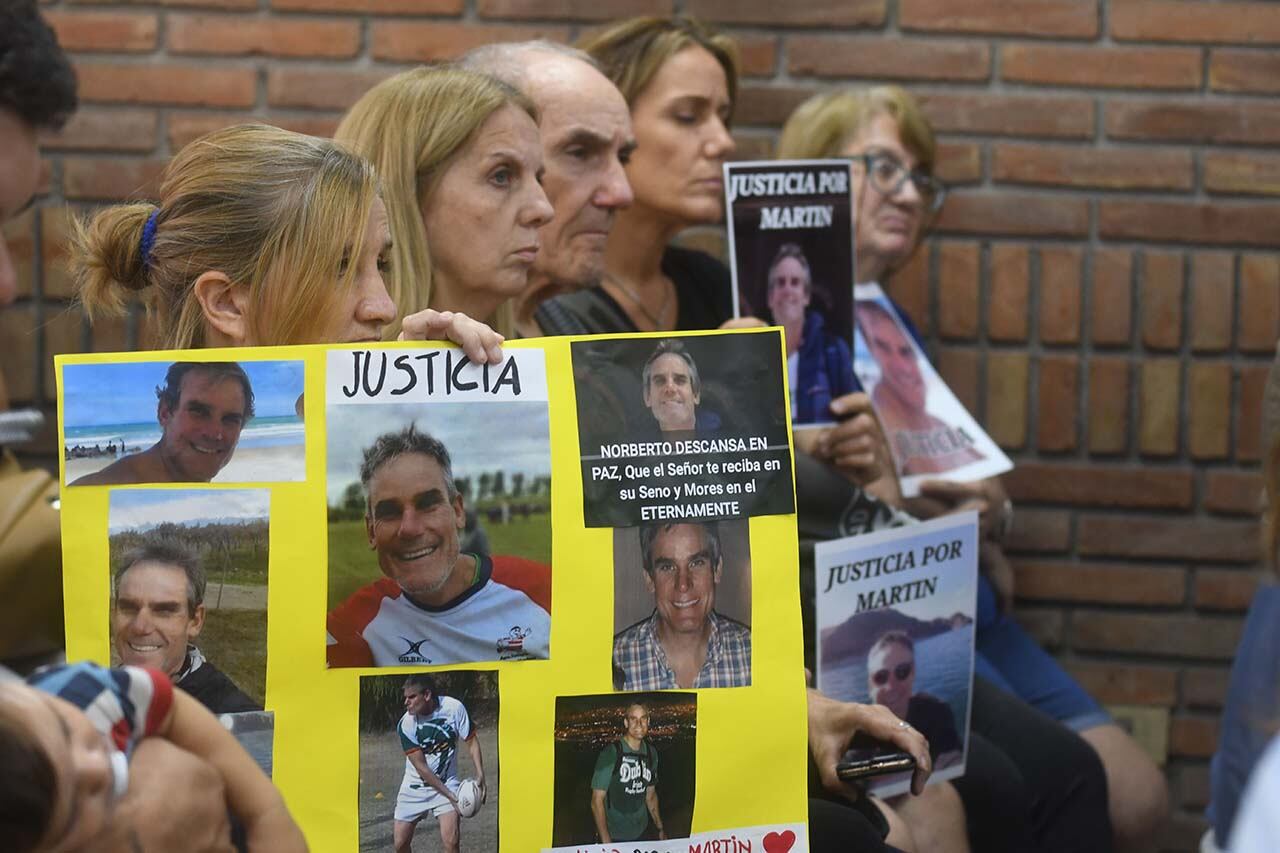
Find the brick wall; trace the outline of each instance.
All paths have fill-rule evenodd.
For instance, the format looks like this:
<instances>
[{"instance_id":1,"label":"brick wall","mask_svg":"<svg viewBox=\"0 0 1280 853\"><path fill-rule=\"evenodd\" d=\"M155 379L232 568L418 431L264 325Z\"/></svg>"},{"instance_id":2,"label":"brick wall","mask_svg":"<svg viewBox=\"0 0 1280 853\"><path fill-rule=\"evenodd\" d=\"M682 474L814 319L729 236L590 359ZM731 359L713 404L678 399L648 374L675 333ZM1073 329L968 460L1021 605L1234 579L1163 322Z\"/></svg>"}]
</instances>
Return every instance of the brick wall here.
<instances>
[{"instance_id":1,"label":"brick wall","mask_svg":"<svg viewBox=\"0 0 1280 853\"><path fill-rule=\"evenodd\" d=\"M1268 364L1280 327L1280 256L1275 252L1280 130L1280 3L1185 0L672 0L55 0L43 6L78 68L84 107L64 132L47 138L42 202L5 228L20 267L22 300L0 316L4 379L13 402L51 405L52 353L129 348L148 336L139 316L89 330L69 303L70 285L60 265L68 213L149 192L165 159L200 133L250 117L324 135L371 83L412 63L443 58L484 41L542 36L568 40L604 21L644 12L686 11L718 23L741 40L745 69L737 133L740 157L769 157L779 124L808 93L849 82L902 81L922 96L942 139L941 173L956 187L930 239L892 288L922 324L948 382L1020 464L1007 483L1019 506L1014 541L1020 617L1105 702L1149 710L1137 717L1167 741L1175 816L1163 839L1171 849L1189 849L1199 826L1226 671L1254 585L1260 401ZM50 433L31 457L51 465L55 451Z\"/></svg>"}]
</instances>

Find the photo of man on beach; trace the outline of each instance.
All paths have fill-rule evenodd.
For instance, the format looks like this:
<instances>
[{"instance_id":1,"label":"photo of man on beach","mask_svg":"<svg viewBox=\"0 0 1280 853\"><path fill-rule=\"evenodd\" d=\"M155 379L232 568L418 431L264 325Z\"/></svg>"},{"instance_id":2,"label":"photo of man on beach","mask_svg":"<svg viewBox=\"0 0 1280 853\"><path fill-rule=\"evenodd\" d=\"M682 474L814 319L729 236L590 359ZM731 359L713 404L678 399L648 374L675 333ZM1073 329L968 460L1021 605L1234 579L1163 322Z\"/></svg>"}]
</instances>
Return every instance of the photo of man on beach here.
<instances>
[{"instance_id":1,"label":"photo of man on beach","mask_svg":"<svg viewBox=\"0 0 1280 853\"><path fill-rule=\"evenodd\" d=\"M147 362L66 366L63 375L65 415L64 452L67 482L73 486L188 482L264 482L301 480L305 478L304 435L300 412L303 381L302 362Z\"/></svg>"}]
</instances>

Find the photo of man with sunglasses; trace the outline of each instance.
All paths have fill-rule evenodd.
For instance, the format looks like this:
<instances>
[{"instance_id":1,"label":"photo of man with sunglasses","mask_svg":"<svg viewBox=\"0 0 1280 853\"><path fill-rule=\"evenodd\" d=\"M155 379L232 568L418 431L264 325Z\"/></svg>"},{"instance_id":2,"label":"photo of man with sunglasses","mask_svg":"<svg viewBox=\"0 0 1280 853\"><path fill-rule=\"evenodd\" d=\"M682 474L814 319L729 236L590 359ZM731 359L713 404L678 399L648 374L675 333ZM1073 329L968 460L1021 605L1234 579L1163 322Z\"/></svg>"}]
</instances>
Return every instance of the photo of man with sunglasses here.
<instances>
[{"instance_id":1,"label":"photo of man with sunglasses","mask_svg":"<svg viewBox=\"0 0 1280 853\"><path fill-rule=\"evenodd\" d=\"M892 630L881 635L869 650L867 661L868 689L872 703L886 706L897 716L919 731L928 741L935 768L940 768L959 759L963 747L950 706L940 699L924 693L914 694L915 668L915 643L904 631Z\"/></svg>"}]
</instances>

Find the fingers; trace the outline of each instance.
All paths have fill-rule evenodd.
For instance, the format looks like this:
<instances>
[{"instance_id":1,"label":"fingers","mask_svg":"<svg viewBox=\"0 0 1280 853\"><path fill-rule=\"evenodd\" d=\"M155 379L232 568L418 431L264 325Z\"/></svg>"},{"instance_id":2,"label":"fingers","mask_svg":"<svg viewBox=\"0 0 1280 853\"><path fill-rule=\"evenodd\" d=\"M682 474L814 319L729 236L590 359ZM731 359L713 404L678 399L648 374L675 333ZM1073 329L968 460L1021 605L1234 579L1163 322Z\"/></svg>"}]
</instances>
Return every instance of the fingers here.
<instances>
[{"instance_id":1,"label":"fingers","mask_svg":"<svg viewBox=\"0 0 1280 853\"><path fill-rule=\"evenodd\" d=\"M966 483L954 481L937 479L924 480L920 485L920 493L932 498L954 504L970 499L984 497L983 490L981 483Z\"/></svg>"},{"instance_id":2,"label":"fingers","mask_svg":"<svg viewBox=\"0 0 1280 853\"><path fill-rule=\"evenodd\" d=\"M449 340L459 345L470 360L478 364L495 363L502 359L502 345L504 337L485 324L469 317L461 312L441 311L427 309L404 318L398 340Z\"/></svg>"},{"instance_id":3,"label":"fingers","mask_svg":"<svg viewBox=\"0 0 1280 853\"><path fill-rule=\"evenodd\" d=\"M837 418L842 418L861 413L874 413L869 395L862 392L855 392L838 397L830 403L830 409Z\"/></svg>"},{"instance_id":4,"label":"fingers","mask_svg":"<svg viewBox=\"0 0 1280 853\"><path fill-rule=\"evenodd\" d=\"M890 743L914 757L916 766L913 772L912 791L916 794L920 793L933 769L927 740L918 730L901 720L884 706L864 706L863 727L866 732L876 739Z\"/></svg>"}]
</instances>

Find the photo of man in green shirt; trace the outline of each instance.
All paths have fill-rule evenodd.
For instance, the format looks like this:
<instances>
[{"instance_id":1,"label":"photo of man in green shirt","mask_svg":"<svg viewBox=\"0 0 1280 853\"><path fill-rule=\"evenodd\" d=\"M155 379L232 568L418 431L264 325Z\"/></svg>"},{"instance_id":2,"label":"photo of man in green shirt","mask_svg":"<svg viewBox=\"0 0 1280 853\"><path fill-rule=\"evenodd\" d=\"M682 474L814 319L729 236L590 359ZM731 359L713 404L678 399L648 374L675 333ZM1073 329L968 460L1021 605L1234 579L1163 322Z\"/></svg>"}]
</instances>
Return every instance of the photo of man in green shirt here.
<instances>
[{"instance_id":1,"label":"photo of man in green shirt","mask_svg":"<svg viewBox=\"0 0 1280 853\"><path fill-rule=\"evenodd\" d=\"M619 740L605 747L597 758L592 778L591 810L599 840L603 842L666 839L657 793L658 753L647 739L651 716L649 708L644 703L632 703L625 708L624 733Z\"/></svg>"}]
</instances>

